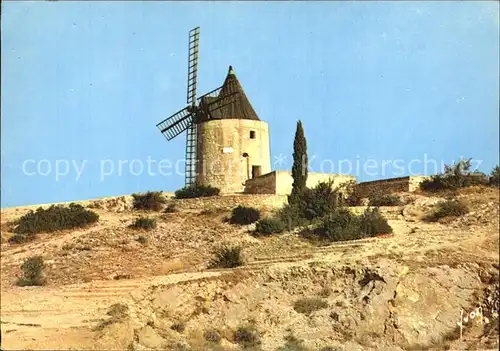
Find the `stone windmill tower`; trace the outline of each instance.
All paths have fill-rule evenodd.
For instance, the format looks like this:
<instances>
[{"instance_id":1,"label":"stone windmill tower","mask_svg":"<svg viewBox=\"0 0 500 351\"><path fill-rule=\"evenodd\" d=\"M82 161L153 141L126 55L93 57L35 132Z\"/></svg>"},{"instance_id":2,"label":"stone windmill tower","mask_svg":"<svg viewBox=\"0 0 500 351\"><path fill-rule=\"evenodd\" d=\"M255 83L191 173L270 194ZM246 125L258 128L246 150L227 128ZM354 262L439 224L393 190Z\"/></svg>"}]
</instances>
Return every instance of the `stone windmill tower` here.
<instances>
[{"instance_id":1,"label":"stone windmill tower","mask_svg":"<svg viewBox=\"0 0 500 351\"><path fill-rule=\"evenodd\" d=\"M218 187L222 193L234 193L243 191L245 181L263 174L270 172L270 153L268 124L259 119L242 88L231 65L222 86L196 99L199 27L190 31L189 39L187 107L156 125L169 141L186 130L185 185L188 186L197 183Z\"/></svg>"}]
</instances>

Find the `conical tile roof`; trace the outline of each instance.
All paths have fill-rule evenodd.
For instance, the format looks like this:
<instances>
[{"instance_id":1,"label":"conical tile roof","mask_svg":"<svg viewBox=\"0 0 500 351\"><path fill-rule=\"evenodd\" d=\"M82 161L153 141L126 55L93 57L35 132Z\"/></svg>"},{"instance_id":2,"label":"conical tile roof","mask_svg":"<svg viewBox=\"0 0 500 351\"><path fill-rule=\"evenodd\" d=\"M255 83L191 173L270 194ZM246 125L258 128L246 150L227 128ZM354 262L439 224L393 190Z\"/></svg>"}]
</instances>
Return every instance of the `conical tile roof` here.
<instances>
[{"instance_id":1,"label":"conical tile roof","mask_svg":"<svg viewBox=\"0 0 500 351\"><path fill-rule=\"evenodd\" d=\"M229 103L223 107L211 113L211 119L241 119L260 120L250 103L240 84L232 67L230 65L228 73L218 97L207 97L204 102L207 103L223 97L227 97L232 101ZM233 93L237 93L233 98L229 98Z\"/></svg>"}]
</instances>

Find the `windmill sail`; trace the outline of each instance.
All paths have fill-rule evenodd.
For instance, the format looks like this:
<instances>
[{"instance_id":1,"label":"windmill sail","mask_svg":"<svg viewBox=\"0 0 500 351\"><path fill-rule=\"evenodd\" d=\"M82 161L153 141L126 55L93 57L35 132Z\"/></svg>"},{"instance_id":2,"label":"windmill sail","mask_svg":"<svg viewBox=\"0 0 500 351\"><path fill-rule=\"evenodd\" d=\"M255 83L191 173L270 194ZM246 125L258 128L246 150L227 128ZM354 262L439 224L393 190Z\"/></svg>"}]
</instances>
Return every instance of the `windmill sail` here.
<instances>
[{"instance_id":1,"label":"windmill sail","mask_svg":"<svg viewBox=\"0 0 500 351\"><path fill-rule=\"evenodd\" d=\"M173 139L175 137L187 129L189 125L191 125L193 121L193 117L189 110L188 106L163 121L157 124L157 126L160 130L163 135L169 140Z\"/></svg>"}]
</instances>

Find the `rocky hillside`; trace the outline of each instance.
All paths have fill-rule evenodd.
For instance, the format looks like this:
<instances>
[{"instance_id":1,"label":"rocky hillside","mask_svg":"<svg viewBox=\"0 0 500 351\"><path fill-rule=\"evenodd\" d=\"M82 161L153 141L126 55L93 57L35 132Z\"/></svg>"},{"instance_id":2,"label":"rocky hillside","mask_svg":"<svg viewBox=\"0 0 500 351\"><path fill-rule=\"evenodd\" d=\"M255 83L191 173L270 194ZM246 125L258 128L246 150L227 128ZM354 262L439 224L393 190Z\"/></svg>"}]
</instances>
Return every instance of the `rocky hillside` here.
<instances>
[{"instance_id":1,"label":"rocky hillside","mask_svg":"<svg viewBox=\"0 0 500 351\"><path fill-rule=\"evenodd\" d=\"M251 236L252 226L231 225L225 220L233 207L242 202L258 207L265 213L270 213L284 202L281 198L261 195L183 200L168 199L175 205L176 212L140 212L132 209L130 197L123 197L90 201L83 203L100 215L99 223L86 228L39 235L34 241L16 245L3 242L1 267L2 346L7 349L24 349L28 348L212 350L350 350L385 349L398 350L442 349L498 349L499 191L487 188L466 189L456 196L466 203L472 211L462 217L429 223L423 220L441 199L420 194L400 194L406 205L380 208L395 231L389 236L317 246L293 232L262 238ZM15 283L23 260L32 255L42 255L46 263L47 285L40 287L17 287ZM226 242L242 246L246 265L230 269L207 269L213 249ZM28 208L2 209L2 241L11 237L15 222ZM128 226L141 214L157 219L157 228L147 232L134 230ZM483 324L478 316L463 323L462 336L457 321L480 306L483 313Z\"/></svg>"}]
</instances>

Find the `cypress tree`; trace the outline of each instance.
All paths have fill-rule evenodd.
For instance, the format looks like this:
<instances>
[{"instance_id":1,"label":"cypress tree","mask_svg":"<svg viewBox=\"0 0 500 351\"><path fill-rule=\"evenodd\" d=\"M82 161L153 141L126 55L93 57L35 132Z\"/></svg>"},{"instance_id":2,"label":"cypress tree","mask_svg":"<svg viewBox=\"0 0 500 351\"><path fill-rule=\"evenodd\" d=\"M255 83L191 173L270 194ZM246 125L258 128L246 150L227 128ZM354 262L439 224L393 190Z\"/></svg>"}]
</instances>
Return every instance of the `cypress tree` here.
<instances>
[{"instance_id":1,"label":"cypress tree","mask_svg":"<svg viewBox=\"0 0 500 351\"><path fill-rule=\"evenodd\" d=\"M292 174L293 180L292 191L289 200L290 204L297 202L303 192L306 188L306 182L308 174L307 144L303 129L302 122L299 120L297 123L296 131L294 141L293 164L292 169Z\"/></svg>"}]
</instances>

